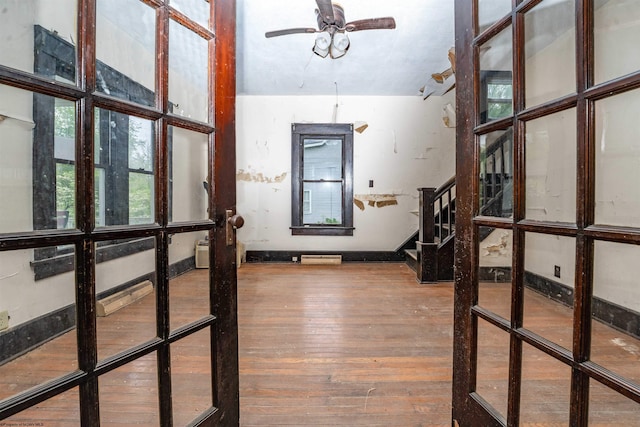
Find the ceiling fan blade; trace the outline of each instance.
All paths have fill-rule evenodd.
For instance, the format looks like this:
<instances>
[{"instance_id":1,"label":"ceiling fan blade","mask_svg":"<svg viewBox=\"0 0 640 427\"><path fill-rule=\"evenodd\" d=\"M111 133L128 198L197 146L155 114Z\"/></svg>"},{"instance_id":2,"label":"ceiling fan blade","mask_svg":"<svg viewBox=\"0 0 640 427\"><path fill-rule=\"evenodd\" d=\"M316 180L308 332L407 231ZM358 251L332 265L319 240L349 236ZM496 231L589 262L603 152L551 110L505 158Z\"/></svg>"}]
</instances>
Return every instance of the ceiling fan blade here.
<instances>
[{"instance_id":1,"label":"ceiling fan blade","mask_svg":"<svg viewBox=\"0 0 640 427\"><path fill-rule=\"evenodd\" d=\"M394 17L385 17L381 18L373 18L361 20L353 21L346 24L345 29L350 32L357 31L365 30L382 29L392 29L396 28L396 23Z\"/></svg>"},{"instance_id":2,"label":"ceiling fan blade","mask_svg":"<svg viewBox=\"0 0 640 427\"><path fill-rule=\"evenodd\" d=\"M335 21L333 5L331 0L316 0L317 5L321 16L324 22L328 24L333 24Z\"/></svg>"},{"instance_id":3,"label":"ceiling fan blade","mask_svg":"<svg viewBox=\"0 0 640 427\"><path fill-rule=\"evenodd\" d=\"M319 30L317 30L313 28L293 28L289 29L279 30L274 31L270 31L265 33L265 37L268 38L286 35L292 34L309 33L315 33Z\"/></svg>"}]
</instances>

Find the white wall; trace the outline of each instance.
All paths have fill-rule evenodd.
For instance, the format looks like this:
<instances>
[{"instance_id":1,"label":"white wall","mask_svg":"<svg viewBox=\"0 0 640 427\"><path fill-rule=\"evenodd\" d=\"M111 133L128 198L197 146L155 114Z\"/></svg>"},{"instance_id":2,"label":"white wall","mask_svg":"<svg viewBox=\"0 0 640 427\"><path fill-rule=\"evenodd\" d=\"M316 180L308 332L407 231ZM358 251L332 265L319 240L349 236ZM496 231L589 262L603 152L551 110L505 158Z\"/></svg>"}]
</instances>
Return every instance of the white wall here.
<instances>
[{"instance_id":1,"label":"white wall","mask_svg":"<svg viewBox=\"0 0 640 427\"><path fill-rule=\"evenodd\" d=\"M453 103L454 96L451 92L443 97L431 97L425 101L418 97L367 97L341 96L338 102L337 123L367 122L369 126L362 134L354 132L354 194L393 194L399 204L380 208L365 205L364 211L354 206L354 235L349 237L323 236L292 236L289 228L291 224L291 123L331 123L336 100L334 96L305 97L301 96L239 96L237 102L237 210L245 219L245 226L238 231L238 239L244 243L247 250L282 250L391 251L396 249L417 230L418 217L410 212L418 209L418 187L437 187L455 174L455 129L445 127L442 122L442 108L447 103ZM374 181L374 188L368 188L369 179Z\"/></svg>"}]
</instances>

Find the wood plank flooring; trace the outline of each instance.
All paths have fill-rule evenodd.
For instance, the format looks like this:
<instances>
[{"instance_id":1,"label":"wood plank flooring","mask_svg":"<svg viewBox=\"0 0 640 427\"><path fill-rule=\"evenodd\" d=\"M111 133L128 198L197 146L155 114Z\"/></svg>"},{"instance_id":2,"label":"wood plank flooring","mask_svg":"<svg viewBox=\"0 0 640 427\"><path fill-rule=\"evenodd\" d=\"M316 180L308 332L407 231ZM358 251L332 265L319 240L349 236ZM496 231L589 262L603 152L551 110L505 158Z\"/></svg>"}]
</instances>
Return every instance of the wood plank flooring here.
<instances>
[{"instance_id":1,"label":"wood plank flooring","mask_svg":"<svg viewBox=\"0 0 640 427\"><path fill-rule=\"evenodd\" d=\"M307 266L292 264L244 264L238 273L241 426L447 426L451 425L451 406L453 284L419 285L415 280L415 274L402 264L346 264L335 266ZM102 426L158 425L156 359L153 353L100 377L100 411ZM568 367L535 350L525 352L522 426L567 426L569 373ZM174 425L183 426L195 418L211 400L208 334L200 331L196 337L172 344L172 379L174 387ZM0 400L77 369L75 335L72 331L0 367ZM100 359L148 340L153 333L154 297L150 295L108 317L99 319ZM479 392L499 410L506 411L508 336L491 325L481 323ZM596 353L605 366L636 381L640 375L640 342L598 323L593 338ZM194 321L207 311L207 270L195 270L170 281L172 329ZM78 389L74 389L1 422L7 425L30 423L47 427L79 426ZM590 426L640 426L640 405L612 392L593 381ZM569 345L565 326L570 325L571 310L532 292L527 298L527 324L536 332L561 345ZM480 290L489 308L506 313L509 299L508 285L493 284Z\"/></svg>"},{"instance_id":2,"label":"wood plank flooring","mask_svg":"<svg viewBox=\"0 0 640 427\"><path fill-rule=\"evenodd\" d=\"M337 266L261 265L248 264L241 267L239 295L241 420L243 426L442 426L451 425L452 283L427 286L416 284L415 273L402 264L344 264Z\"/></svg>"}]
</instances>

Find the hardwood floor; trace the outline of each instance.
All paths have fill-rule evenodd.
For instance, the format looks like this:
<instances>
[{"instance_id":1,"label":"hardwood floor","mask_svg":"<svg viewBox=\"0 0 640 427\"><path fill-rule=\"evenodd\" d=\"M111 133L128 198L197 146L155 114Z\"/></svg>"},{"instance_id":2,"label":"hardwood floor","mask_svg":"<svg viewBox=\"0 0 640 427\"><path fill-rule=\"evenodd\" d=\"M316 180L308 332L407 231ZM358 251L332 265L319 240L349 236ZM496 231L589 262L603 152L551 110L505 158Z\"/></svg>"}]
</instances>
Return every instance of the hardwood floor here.
<instances>
[{"instance_id":1,"label":"hardwood floor","mask_svg":"<svg viewBox=\"0 0 640 427\"><path fill-rule=\"evenodd\" d=\"M415 282L415 274L402 264L344 264L337 266L307 266L292 264L244 264L238 273L241 426L450 426L453 299L452 284L421 285ZM100 411L102 426L158 425L156 355L152 353L100 377ZM566 366L533 349L525 349L522 426L567 426L570 371ZM200 331L195 337L172 343L172 367L174 424L181 427L196 417L211 399L208 333ZM0 400L77 369L75 335L72 331L0 367ZM99 319L100 359L150 339L155 310L153 294L107 317ZM491 325L481 322L478 391L500 411L506 411L508 336ZM170 282L172 329L193 321L206 312L207 270L194 270ZM607 367L632 379L640 379L638 341L597 323L593 339L596 354ZM46 427L79 425L78 392L76 388L1 422L0 426L30 423ZM564 326L570 325L571 310L532 292L527 297L526 323L534 331L559 344L570 346ZM640 405L614 393L592 381L590 424L599 426L640 425ZM508 314L509 294L504 285L491 284L481 291L488 307Z\"/></svg>"},{"instance_id":2,"label":"hardwood floor","mask_svg":"<svg viewBox=\"0 0 640 427\"><path fill-rule=\"evenodd\" d=\"M450 425L452 334L452 285L448 283L428 286L416 284L415 274L402 264L344 264L336 266L266 265L249 264L241 268L239 295L241 420L243 426L443 426Z\"/></svg>"}]
</instances>

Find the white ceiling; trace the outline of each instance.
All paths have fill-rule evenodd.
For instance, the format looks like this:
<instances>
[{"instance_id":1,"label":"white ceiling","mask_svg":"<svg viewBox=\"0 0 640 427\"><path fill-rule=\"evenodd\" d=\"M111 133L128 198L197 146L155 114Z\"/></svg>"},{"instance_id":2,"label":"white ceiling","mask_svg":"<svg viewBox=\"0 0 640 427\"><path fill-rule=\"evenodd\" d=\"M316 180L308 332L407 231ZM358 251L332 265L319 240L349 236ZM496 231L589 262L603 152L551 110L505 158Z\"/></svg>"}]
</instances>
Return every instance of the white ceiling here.
<instances>
[{"instance_id":1,"label":"white ceiling","mask_svg":"<svg viewBox=\"0 0 640 427\"><path fill-rule=\"evenodd\" d=\"M369 30L349 33L351 45L346 55L338 59L322 58L312 53L315 34L296 34L267 39L263 34L267 31L300 27L316 27L315 0L237 0L237 91L239 95L335 95L337 87L339 95L371 95L420 96L420 90L434 73L443 71L450 66L447 56L448 49L454 45L454 0L338 0L344 8L347 21L390 16L395 18L397 27L393 30Z\"/></svg>"}]
</instances>

